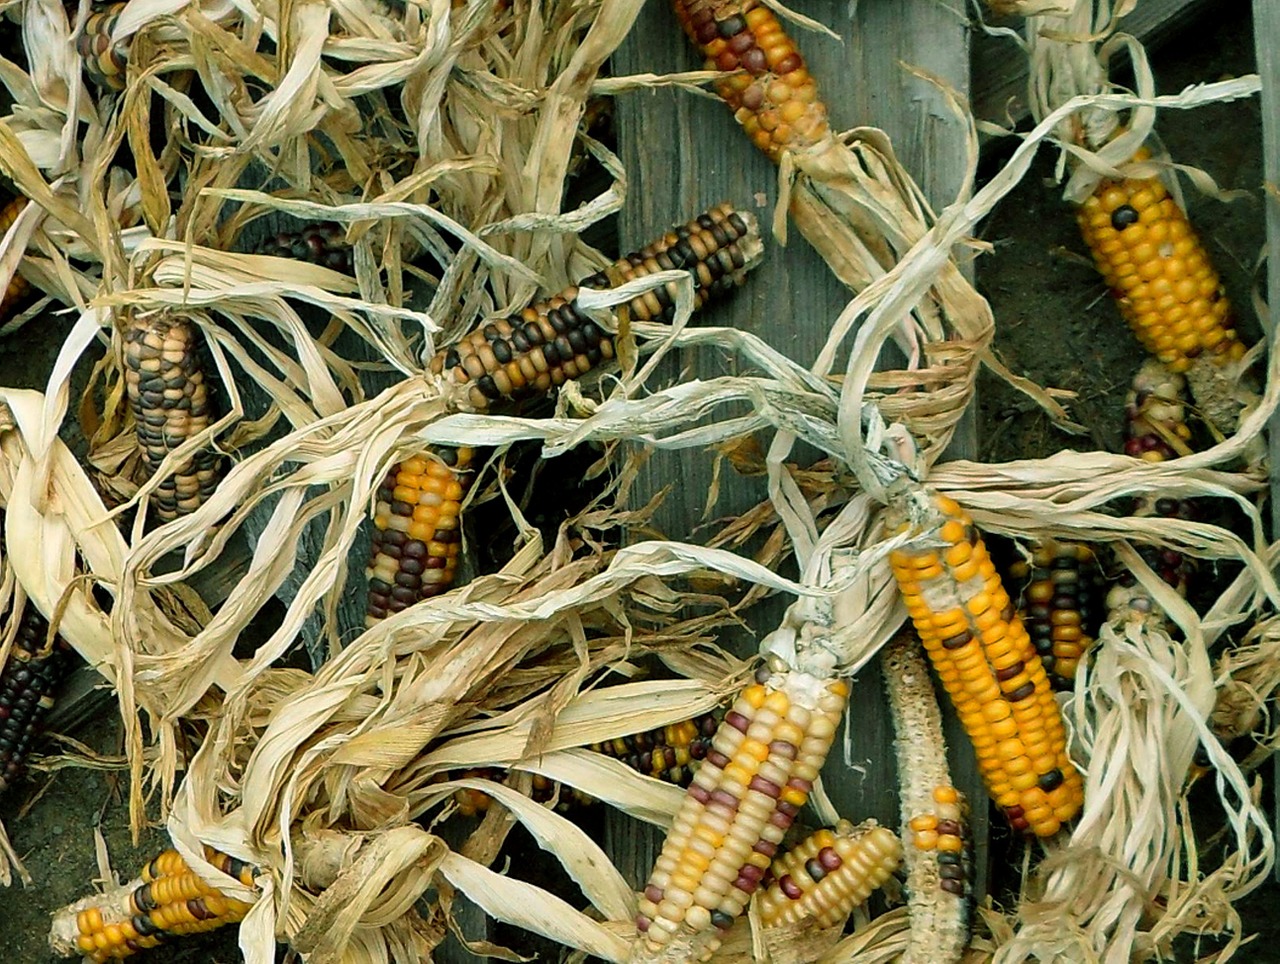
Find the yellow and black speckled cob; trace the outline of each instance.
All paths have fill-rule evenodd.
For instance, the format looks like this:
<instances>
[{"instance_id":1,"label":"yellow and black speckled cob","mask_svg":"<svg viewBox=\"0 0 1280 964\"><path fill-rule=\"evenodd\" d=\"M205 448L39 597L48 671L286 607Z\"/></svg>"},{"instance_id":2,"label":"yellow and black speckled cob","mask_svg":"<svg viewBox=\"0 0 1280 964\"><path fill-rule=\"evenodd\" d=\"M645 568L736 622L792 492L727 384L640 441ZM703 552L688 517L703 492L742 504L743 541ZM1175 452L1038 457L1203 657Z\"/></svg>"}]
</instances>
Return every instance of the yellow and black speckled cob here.
<instances>
[{"instance_id":1,"label":"yellow and black speckled cob","mask_svg":"<svg viewBox=\"0 0 1280 964\"><path fill-rule=\"evenodd\" d=\"M1100 591L1102 576L1094 551L1084 544L1050 540L1035 546L1030 563L1020 559L1009 567L1009 574L1015 585L1020 586L1018 612L1055 689L1071 689L1080 660L1093 644L1101 615Z\"/></svg>"},{"instance_id":2,"label":"yellow and black speckled cob","mask_svg":"<svg viewBox=\"0 0 1280 964\"><path fill-rule=\"evenodd\" d=\"M198 329L189 321L160 314L131 327L125 335L125 365L126 385L146 475L153 475L165 457L193 435L209 427L213 420L210 386L201 355ZM220 475L221 457L210 449L203 449L185 461L155 489L152 500L153 511L160 521L170 521L195 510L212 495Z\"/></svg>"},{"instance_id":3,"label":"yellow and black speckled cob","mask_svg":"<svg viewBox=\"0 0 1280 964\"><path fill-rule=\"evenodd\" d=\"M447 592L456 576L462 540L461 505L470 476L473 449L438 447L425 454L394 465L377 492L370 557L366 573L369 582L366 627L420 601Z\"/></svg>"},{"instance_id":4,"label":"yellow and black speckled cob","mask_svg":"<svg viewBox=\"0 0 1280 964\"><path fill-rule=\"evenodd\" d=\"M147 864L136 881L108 893L85 898L55 915L49 946L60 956L84 955L94 962L125 958L180 937L205 932L242 920L253 905L221 894L190 869L178 852L168 849ZM246 886L253 886L253 867L205 846L204 859Z\"/></svg>"},{"instance_id":5,"label":"yellow and black speckled cob","mask_svg":"<svg viewBox=\"0 0 1280 964\"><path fill-rule=\"evenodd\" d=\"M439 351L431 361L430 370L458 388L460 407L483 411L493 403L545 394L570 379L580 377L614 356L613 338L578 308L576 300L579 287L605 289L664 270L685 270L694 277L696 308L735 288L758 262L762 251L754 217L723 204L668 233L644 249L626 257L554 297L505 318L493 319L452 347ZM668 321L674 313L675 283L639 295L625 305L633 318L642 321Z\"/></svg>"},{"instance_id":6,"label":"yellow and black speckled cob","mask_svg":"<svg viewBox=\"0 0 1280 964\"><path fill-rule=\"evenodd\" d=\"M46 647L49 625L41 614L28 602L20 619L20 625L8 660L0 676L0 792L8 788L24 775L26 758L39 732L45 716L54 703L54 692L73 664L71 650L60 637L55 636L51 649Z\"/></svg>"},{"instance_id":7,"label":"yellow and black speckled cob","mask_svg":"<svg viewBox=\"0 0 1280 964\"><path fill-rule=\"evenodd\" d=\"M76 49L84 64L86 73L93 82L105 88L119 90L124 88L130 45L129 41L112 42L111 36L126 3L114 3L96 10L88 17L83 31L76 41Z\"/></svg>"}]
</instances>

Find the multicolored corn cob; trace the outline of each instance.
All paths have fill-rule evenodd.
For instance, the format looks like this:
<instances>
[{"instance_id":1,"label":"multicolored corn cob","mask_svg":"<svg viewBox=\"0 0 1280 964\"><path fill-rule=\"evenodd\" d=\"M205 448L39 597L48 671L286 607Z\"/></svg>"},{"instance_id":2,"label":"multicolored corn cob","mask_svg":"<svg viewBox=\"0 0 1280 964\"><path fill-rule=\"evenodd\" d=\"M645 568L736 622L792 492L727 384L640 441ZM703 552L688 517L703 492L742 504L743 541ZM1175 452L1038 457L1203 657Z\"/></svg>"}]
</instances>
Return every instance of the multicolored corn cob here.
<instances>
[{"instance_id":1,"label":"multicolored corn cob","mask_svg":"<svg viewBox=\"0 0 1280 964\"><path fill-rule=\"evenodd\" d=\"M1016 830L1042 837L1051 836L1078 813L1083 801L1083 781L1068 757L1064 725L1043 665L968 514L954 500L905 484L890 505L890 529L912 534L908 547L891 552L890 563L916 630L973 743L985 784Z\"/></svg>"},{"instance_id":2,"label":"multicolored corn cob","mask_svg":"<svg viewBox=\"0 0 1280 964\"><path fill-rule=\"evenodd\" d=\"M456 576L462 539L461 506L469 478L473 449L438 447L394 466L377 492L370 557L366 575L370 583L365 626L371 626L388 615L400 611L420 601L447 592Z\"/></svg>"},{"instance_id":3,"label":"multicolored corn cob","mask_svg":"<svg viewBox=\"0 0 1280 964\"><path fill-rule=\"evenodd\" d=\"M971 846L966 801L952 784L940 710L917 639L906 632L886 645L880 659L895 731L895 749L907 876L906 884L910 925L908 941L899 964L954 964L960 960L968 944L972 919Z\"/></svg>"},{"instance_id":4,"label":"multicolored corn cob","mask_svg":"<svg viewBox=\"0 0 1280 964\"><path fill-rule=\"evenodd\" d=\"M73 664L70 648L60 637L55 637L51 648L47 648L48 623L29 601L20 618L20 625L8 660L0 676L0 791L8 789L24 774L26 758L39 731L45 716L54 703L54 692Z\"/></svg>"},{"instance_id":5,"label":"multicolored corn cob","mask_svg":"<svg viewBox=\"0 0 1280 964\"><path fill-rule=\"evenodd\" d=\"M147 477L154 474L166 456L192 436L208 428L213 421L210 386L201 355L198 328L188 320L158 314L131 327L125 334L125 366L126 386ZM221 456L207 447L181 463L169 477L163 480L153 494L153 510L160 521L169 521L194 511L212 495L220 476Z\"/></svg>"},{"instance_id":6,"label":"multicolored corn cob","mask_svg":"<svg viewBox=\"0 0 1280 964\"><path fill-rule=\"evenodd\" d=\"M839 925L895 872L902 862L903 844L892 831L871 821L857 827L843 819L832 829L819 830L793 849L775 859L764 882L765 888L760 899L761 920L767 926L785 926L811 919L820 929Z\"/></svg>"},{"instance_id":7,"label":"multicolored corn cob","mask_svg":"<svg viewBox=\"0 0 1280 964\"><path fill-rule=\"evenodd\" d=\"M640 901L633 960L700 960L710 956L756 892L794 819L805 802L831 746L848 697L848 686L839 679L821 679L800 671L761 669L756 682L743 690L723 720L675 818Z\"/></svg>"},{"instance_id":8,"label":"multicolored corn cob","mask_svg":"<svg viewBox=\"0 0 1280 964\"><path fill-rule=\"evenodd\" d=\"M166 850L147 864L137 880L106 894L87 897L56 914L50 936L50 946L58 956L84 955L96 962L128 957L144 949L155 947L177 937L200 933L241 921L253 905L224 895L191 870L177 851ZM253 869L241 861L205 847L205 859L246 886L253 886Z\"/></svg>"},{"instance_id":9,"label":"multicolored corn cob","mask_svg":"<svg viewBox=\"0 0 1280 964\"><path fill-rule=\"evenodd\" d=\"M86 74L96 84L107 89L124 90L130 44L128 40L112 43L112 34L126 3L114 3L90 13L83 31L76 40L76 49L84 64Z\"/></svg>"},{"instance_id":10,"label":"multicolored corn cob","mask_svg":"<svg viewBox=\"0 0 1280 964\"><path fill-rule=\"evenodd\" d=\"M329 222L319 222L305 225L294 231L281 231L261 241L253 252L258 254L303 261L349 274L352 270L352 249L345 241L345 230L340 224Z\"/></svg>"},{"instance_id":11,"label":"multicolored corn cob","mask_svg":"<svg viewBox=\"0 0 1280 964\"><path fill-rule=\"evenodd\" d=\"M437 353L429 366L433 374L442 375L459 390L459 407L482 411L498 400L513 400L547 393L569 379L580 377L614 356L613 338L576 306L579 287L605 289L664 270L686 270L694 277L696 308L736 288L759 261L762 249L754 217L724 204L671 231L641 251L628 256L552 298L510 316L492 320L455 345ZM639 295L625 305L633 318L642 321L666 322L674 315L675 283Z\"/></svg>"},{"instance_id":12,"label":"multicolored corn cob","mask_svg":"<svg viewBox=\"0 0 1280 964\"><path fill-rule=\"evenodd\" d=\"M1018 612L1055 689L1072 689L1079 662L1093 644L1101 611L1097 597L1102 575L1094 551L1085 544L1048 540L1034 547L1030 563L1021 559L1009 566L1009 577L1022 588L1018 591Z\"/></svg>"},{"instance_id":13,"label":"multicolored corn cob","mask_svg":"<svg viewBox=\"0 0 1280 964\"><path fill-rule=\"evenodd\" d=\"M776 163L785 151L807 149L831 137L826 108L819 98L818 87L798 49L772 11L757 0L674 0L674 9L682 27L706 58L706 68L732 75L715 83L716 92L727 103L753 143Z\"/></svg>"},{"instance_id":14,"label":"multicolored corn cob","mask_svg":"<svg viewBox=\"0 0 1280 964\"><path fill-rule=\"evenodd\" d=\"M619 760L640 773L682 787L688 787L698 763L706 756L723 714L715 711L670 725L589 745L591 749ZM487 809L491 801L489 796L480 791L467 788L456 792L454 799L461 814L471 815ZM575 806L595 803L593 798L570 787L562 787L557 809L564 812ZM538 802L548 802L554 797L557 784L535 773L533 777L532 798ZM497 781L503 778L502 770L494 768L466 771L465 776L477 776Z\"/></svg>"},{"instance_id":15,"label":"multicolored corn cob","mask_svg":"<svg viewBox=\"0 0 1280 964\"><path fill-rule=\"evenodd\" d=\"M0 321L7 320L31 289L30 283L19 274L15 272L8 285L0 296ZM16 197L4 204L0 211L0 236L6 233L29 202L25 197Z\"/></svg>"}]
</instances>

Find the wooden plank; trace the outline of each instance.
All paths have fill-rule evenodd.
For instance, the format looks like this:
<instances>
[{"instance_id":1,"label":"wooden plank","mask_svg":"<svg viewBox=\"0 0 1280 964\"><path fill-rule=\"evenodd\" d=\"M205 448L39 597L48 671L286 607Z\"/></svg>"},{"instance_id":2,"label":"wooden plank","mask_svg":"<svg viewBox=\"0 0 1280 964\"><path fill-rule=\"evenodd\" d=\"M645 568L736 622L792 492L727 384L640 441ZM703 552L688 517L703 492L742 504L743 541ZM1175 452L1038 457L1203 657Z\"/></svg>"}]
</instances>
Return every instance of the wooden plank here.
<instances>
[{"instance_id":1,"label":"wooden plank","mask_svg":"<svg viewBox=\"0 0 1280 964\"><path fill-rule=\"evenodd\" d=\"M871 124L888 132L902 161L939 209L955 198L964 167L964 128L932 85L903 69L902 63L920 67L967 95L969 74L967 22L936 0L813 0L803 12L835 30L845 42L807 33L798 38L839 129ZM767 225L777 194L777 171L767 159L749 147L723 103L670 89L624 95L616 105L621 154L630 176L630 192L620 220L623 248L634 248L671 223L724 199L753 208ZM800 362L812 360L850 294L795 231L787 249L769 242L765 261L734 300L706 321L750 330ZM823 773L827 790L839 811L853 820L872 816L894 827L898 821L891 724L877 665L873 663L854 686L846 753L839 743ZM712 470L711 453L657 453L651 459L647 481L650 490L675 483L657 524L678 539L701 523ZM665 3L648 4L612 64L615 75L685 70L700 64ZM633 885L641 886L659 846L659 835L620 818L605 827L612 858ZM759 502L766 494L760 479L743 479L726 470L715 515L733 514ZM986 799L966 741L954 728L949 731L957 782L976 800ZM673 363L662 377L673 380L680 374L705 377L734 371L735 361L692 352ZM788 599L780 599L757 608L750 621L757 638L736 640L744 653L753 650L760 635L774 627ZM975 833L985 888L986 838L985 808L978 806ZM973 423L969 420L958 451L974 453Z\"/></svg>"},{"instance_id":2,"label":"wooden plank","mask_svg":"<svg viewBox=\"0 0 1280 964\"><path fill-rule=\"evenodd\" d=\"M1010 38L976 31L973 39L972 60L972 104L976 118L1006 125L1009 119L1019 122L1027 118L1027 85L1028 73L1025 61ZM1156 47L1194 17L1207 11L1213 0L1142 0L1122 22L1122 30L1136 37L1150 48ZM1011 17L991 20L992 25L1023 31L1022 18Z\"/></svg>"},{"instance_id":3,"label":"wooden plank","mask_svg":"<svg viewBox=\"0 0 1280 964\"><path fill-rule=\"evenodd\" d=\"M1265 183L1268 187L1265 196L1268 260L1269 264L1267 302L1273 311L1280 301L1280 243L1280 200L1271 189L1280 184L1280 52L1275 39L1280 36L1280 5L1271 0L1253 0L1253 22L1257 68L1261 81L1261 108ZM1271 470L1271 525L1273 537L1280 535L1280 469L1280 415L1273 415L1269 425L1268 441ZM1260 319L1269 338L1274 334L1274 322L1271 316L1263 315ZM1273 828L1280 827L1280 794L1274 802ZM1280 753L1272 756L1274 778L1280 782ZM1280 880L1280 864L1275 869L1276 880Z\"/></svg>"}]
</instances>

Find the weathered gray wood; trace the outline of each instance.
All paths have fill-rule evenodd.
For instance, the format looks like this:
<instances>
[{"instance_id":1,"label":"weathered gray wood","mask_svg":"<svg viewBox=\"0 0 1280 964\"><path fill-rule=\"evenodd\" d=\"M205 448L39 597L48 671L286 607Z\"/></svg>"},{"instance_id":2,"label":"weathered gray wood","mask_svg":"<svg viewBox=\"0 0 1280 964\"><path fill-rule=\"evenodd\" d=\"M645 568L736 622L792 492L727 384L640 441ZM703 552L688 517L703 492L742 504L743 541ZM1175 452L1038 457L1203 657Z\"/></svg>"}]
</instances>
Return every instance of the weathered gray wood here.
<instances>
[{"instance_id":1,"label":"weathered gray wood","mask_svg":"<svg viewBox=\"0 0 1280 964\"><path fill-rule=\"evenodd\" d=\"M1009 118L1019 122L1028 116L1026 88L1028 75L1025 58L1018 56L1011 38L979 32L974 34L972 54L972 103L975 117L1004 125ZM1213 0L1143 0L1122 22L1123 31L1135 36L1150 48L1171 36L1185 23L1208 8ZM1002 18L990 21L994 25L1022 31L1022 18Z\"/></svg>"},{"instance_id":2,"label":"weathered gray wood","mask_svg":"<svg viewBox=\"0 0 1280 964\"><path fill-rule=\"evenodd\" d=\"M932 85L904 70L900 62L920 67L967 95L969 74L967 22L937 0L813 0L803 12L836 30L845 43L793 28L839 129L870 125L887 130L902 161L939 209L956 196L964 168L964 128ZM778 192L775 166L750 146L721 102L671 90L626 94L617 105L620 150L630 176L630 194L620 222L624 249L641 243L670 224L724 199L754 210L767 225ZM849 295L814 251L795 231L787 249L769 242L765 261L731 303L713 312L707 323L735 326L756 333L798 361L811 361ZM855 684L849 717L849 753L836 746L823 777L839 812L855 820L873 816L894 827L898 821L891 725L876 662ZM711 452L655 453L646 479L651 488L675 484L657 522L672 537L686 536L701 520L712 467ZM641 15L632 36L613 59L614 74L664 72L699 67L700 60L679 29L667 3L653 3ZM612 857L633 884L641 885L653 863L659 835L620 818L606 829ZM739 512L766 497L760 479L745 479L726 471L715 515ZM952 728L956 780L975 801L986 800L965 739ZM690 353L668 369L668 379L682 371L706 377L734 370L734 359L717 360L704 353ZM774 627L787 599L758 607L750 619L758 635ZM985 869L987 831L984 807L977 806L977 866ZM973 455L974 437L970 419L956 452ZM751 651L757 640L741 639L742 651Z\"/></svg>"},{"instance_id":3,"label":"weathered gray wood","mask_svg":"<svg viewBox=\"0 0 1280 964\"><path fill-rule=\"evenodd\" d=\"M1253 0L1254 32L1257 68L1262 84L1261 92L1263 151L1266 184L1273 186L1280 183L1280 48L1276 45L1280 34L1280 5L1271 0ZM1280 304L1280 259L1280 200L1269 189L1265 194L1268 260L1269 264L1267 302L1273 309ZM1280 473L1276 467L1280 462L1280 417L1273 416L1268 428L1268 439L1271 467L1272 536L1280 535ZM1262 315L1261 320L1268 338L1274 333L1274 322L1272 317ZM1280 796L1274 804L1273 827L1280 827ZM1275 778L1280 781L1280 754L1273 755L1273 769ZM1276 869L1276 879L1280 880L1280 865Z\"/></svg>"}]
</instances>

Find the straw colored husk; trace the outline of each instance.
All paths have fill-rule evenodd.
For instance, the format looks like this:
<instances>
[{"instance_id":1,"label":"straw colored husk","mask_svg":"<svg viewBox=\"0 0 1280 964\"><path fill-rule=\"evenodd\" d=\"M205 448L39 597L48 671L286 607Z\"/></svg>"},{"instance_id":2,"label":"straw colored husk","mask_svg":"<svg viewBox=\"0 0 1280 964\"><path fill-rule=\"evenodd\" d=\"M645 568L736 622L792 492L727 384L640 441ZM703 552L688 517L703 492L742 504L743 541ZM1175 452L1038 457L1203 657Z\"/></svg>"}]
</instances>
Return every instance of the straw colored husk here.
<instances>
[{"instance_id":1,"label":"straw colored husk","mask_svg":"<svg viewBox=\"0 0 1280 964\"><path fill-rule=\"evenodd\" d=\"M623 324L621 373L564 393L554 416L537 419L455 414L423 364L437 346L604 263L579 234L624 204L627 172L599 143L584 141L610 183L576 210L561 213L575 129L593 92L708 80L707 74L603 80L598 70L630 30L640 0L536 3L267 5L133 0L118 29L133 38L127 90L115 106L82 83L62 8L27 4L23 27L31 70L0 64L18 108L0 122L0 167L33 203L4 241L0 277L18 264L75 319L44 392L0 391L6 542L35 548L7 555L0 593L24 592L116 687L127 730L135 827L153 783L176 846L200 870L203 843L262 868L255 887L229 891L257 903L239 930L246 961L265 964L282 938L317 963L421 960L446 938L461 894L492 916L610 961L628 956L635 898L605 854L574 823L520 794L520 781L541 773L659 827L677 810L680 792L580 748L707 710L741 685L751 667L715 646L716 634L766 591L796 598L761 652L856 673L897 630L905 615L888 571L879 502L892 478L909 471L960 500L983 528L1024 538L1059 536L1114 543L1147 583L1154 578L1125 546L1139 540L1243 569L1203 618L1170 599L1183 639L1113 626L1068 706L1090 791L1076 835L1047 859L1012 922L990 916L991 939L976 938L966 959L1014 961L1105 946L1116 934L1155 950L1185 929L1239 928L1228 903L1257 883L1273 858L1272 840L1238 767L1216 753L1231 847L1221 864L1202 869L1177 797L1195 737L1205 738L1216 696L1206 647L1280 599L1256 502L1262 474L1231 468L1278 404L1274 353L1264 395L1237 432L1210 450L1156 465L1098 452L996 466L938 462L988 354L994 319L954 266L979 222L1024 176L1035 152L1080 108L1132 110L1138 132L1157 109L1184 109L1257 93L1257 77L1236 78L1168 96L1087 91L1049 110L990 182L932 213L880 131L856 130L780 171L791 215L855 292L818 359L791 360L758 338L721 327L690 329L687 281L671 328ZM546 545L499 482L522 539L503 569L352 635L337 623L338 600L361 583L347 560L386 468L428 444L504 445L536 438L549 460L577 445L628 439L667 449L717 446L760 471L767 502L697 543L651 541L612 551L601 538L648 516L626 502L635 466L617 463L615 484ZM235 459L215 497L191 515L155 528L115 526L157 483L139 479L119 366L124 326L164 311L182 314L202 330L229 403L223 418L169 460L214 443ZM354 281L324 268L234 252L250 222L270 211L339 222L354 246ZM1152 489L1229 500L1250 520L1246 538L1211 525L1115 517L1111 502ZM514 820L566 869L590 905L584 910L493 868ZM890 961L907 946L907 921L899 909L836 941L795 942L797 960ZM267 517L248 570L213 614L185 586L212 566L256 509ZM237 640L297 567L297 537L312 519L324 526L321 549L267 640L236 656ZM648 381L659 358L676 349L730 351L753 373L658 387ZM96 345L106 348L78 413L91 442L87 470L61 441L74 363ZM403 380L373 394L333 343L346 330ZM314 612L331 657L314 673L277 667ZM462 842L451 842L453 792L480 788L500 803ZM151 149L151 110L168 129L209 137L199 153ZM759 960L762 937L746 922L728 936L718 960ZM613 328L607 307L672 278L663 275L582 301ZM1223 665L1223 676L1267 692L1243 667L1269 665L1261 650ZM652 657L681 679L613 684ZM830 461L810 470L786 464L795 441L813 443ZM911 363L901 370L871 370L887 341L898 340ZM458 773L494 764L511 770L513 787ZM764 526L774 531L757 559L733 550ZM237 388L253 383L270 401L251 411ZM179 757L179 728L201 737L192 759ZM744 437L767 436L763 460L744 453ZM140 717L145 714L158 749L146 759ZM109 616L94 603L90 583L113 597ZM1023 384L1068 424L1053 395ZM127 141L137 173L112 160ZM723 574L724 597L695 590ZM799 578L775 572L790 553ZM970 182L978 154L970 127ZM189 96L198 83L213 109Z\"/></svg>"}]
</instances>

